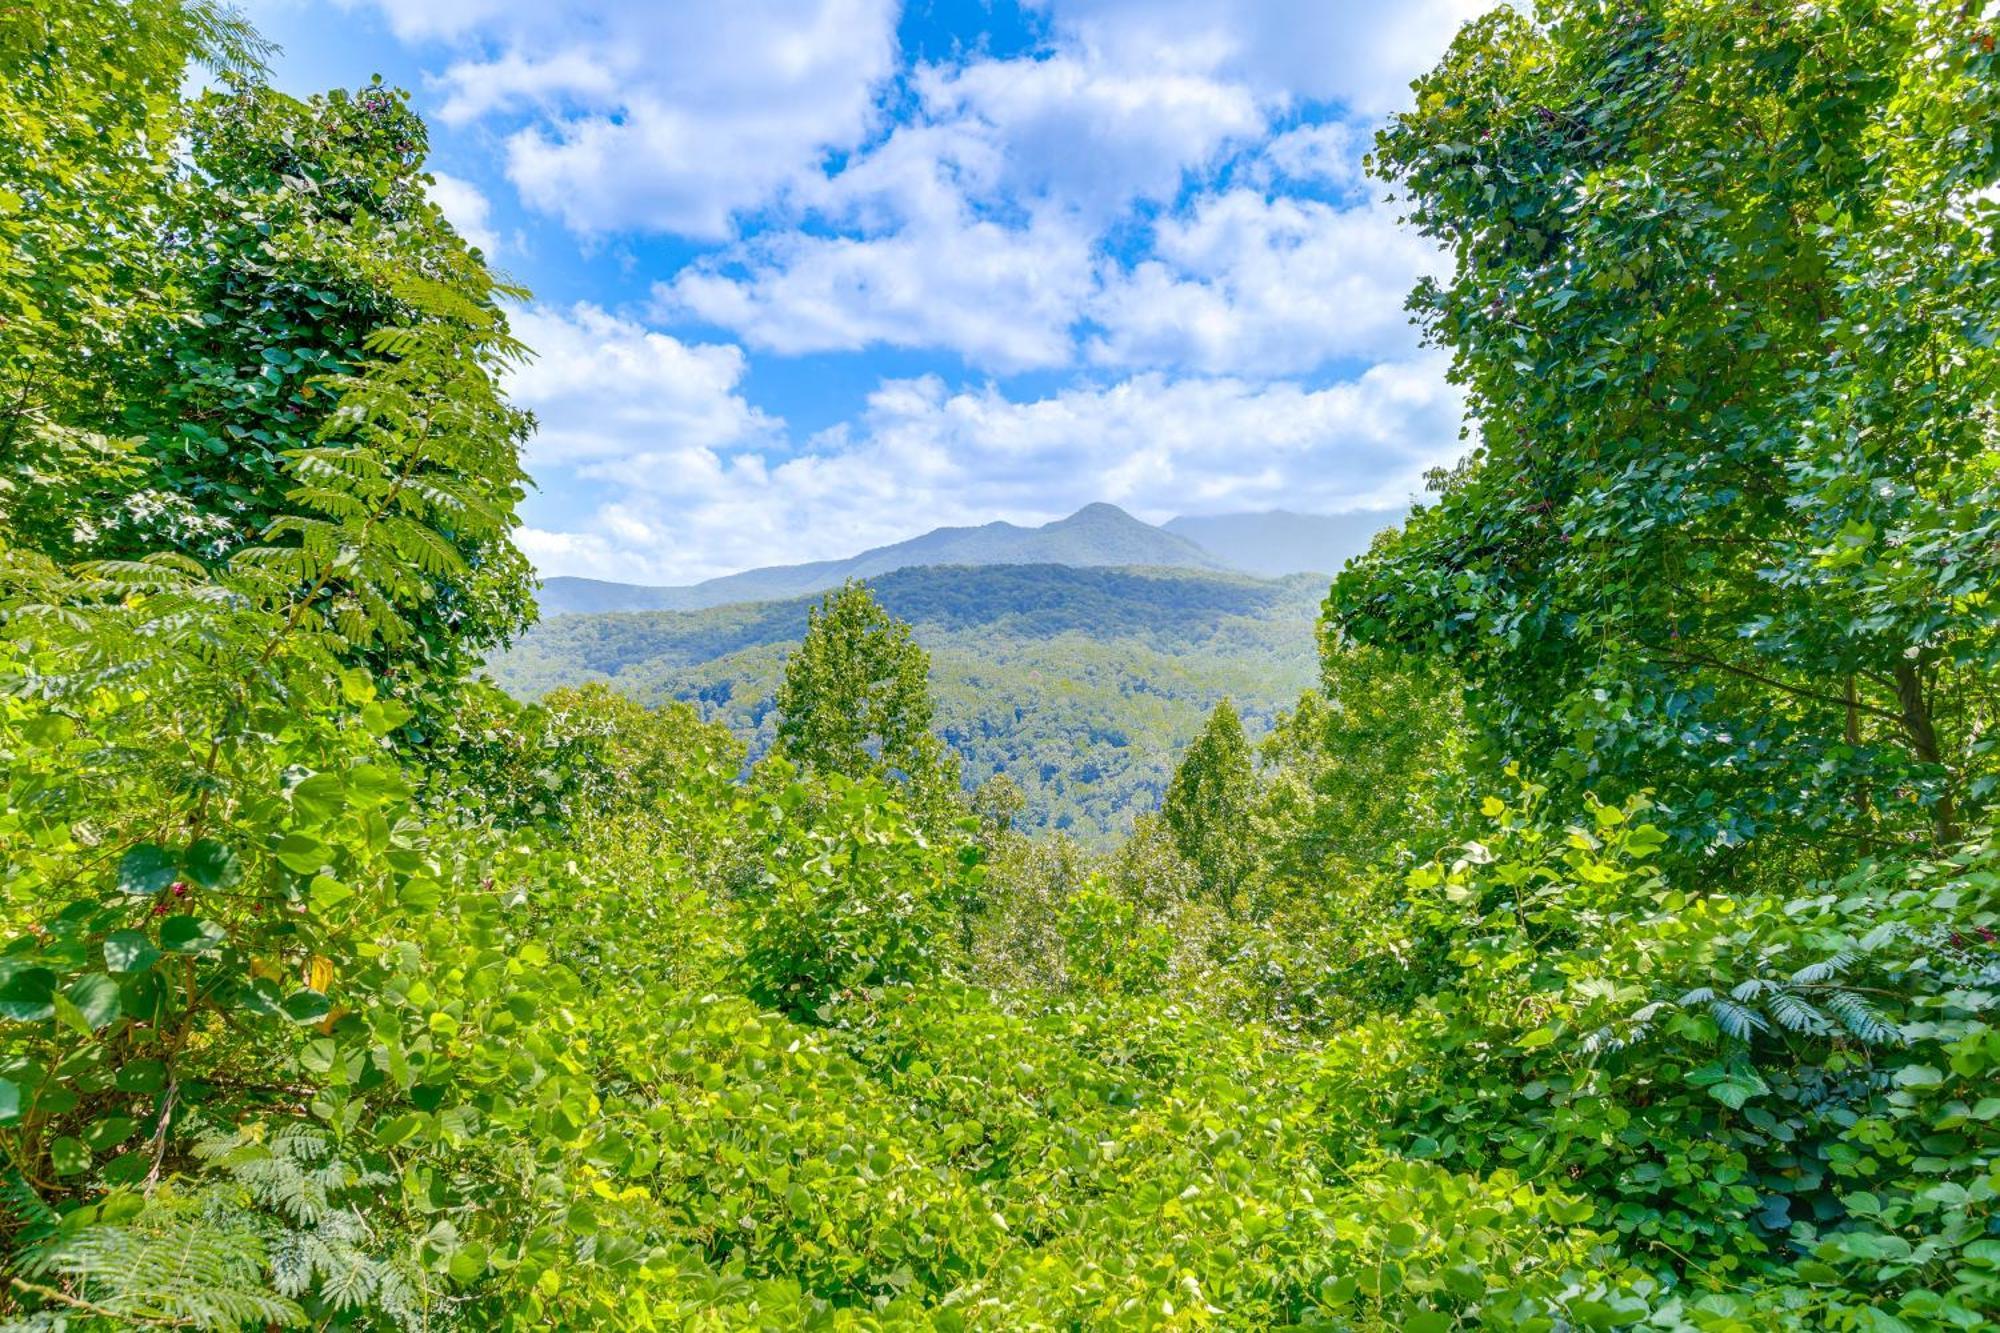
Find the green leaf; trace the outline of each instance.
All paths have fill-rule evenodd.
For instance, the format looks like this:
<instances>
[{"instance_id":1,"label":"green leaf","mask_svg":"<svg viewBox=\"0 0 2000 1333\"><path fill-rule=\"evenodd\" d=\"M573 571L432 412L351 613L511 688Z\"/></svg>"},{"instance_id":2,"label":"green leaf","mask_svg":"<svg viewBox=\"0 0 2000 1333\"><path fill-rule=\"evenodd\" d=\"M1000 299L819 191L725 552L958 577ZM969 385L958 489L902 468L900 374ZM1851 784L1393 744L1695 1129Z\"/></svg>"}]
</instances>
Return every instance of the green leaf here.
<instances>
[{"instance_id":1,"label":"green leaf","mask_svg":"<svg viewBox=\"0 0 2000 1333\"><path fill-rule=\"evenodd\" d=\"M375 1141L381 1148L392 1148L412 1138L426 1127L430 1118L419 1112L412 1112L383 1121L375 1131Z\"/></svg>"},{"instance_id":2,"label":"green leaf","mask_svg":"<svg viewBox=\"0 0 2000 1333\"><path fill-rule=\"evenodd\" d=\"M293 787L290 794L294 809L309 823L320 824L337 817L345 807L346 799L345 785L339 775L331 773L320 773L306 778Z\"/></svg>"},{"instance_id":3,"label":"green leaf","mask_svg":"<svg viewBox=\"0 0 2000 1333\"><path fill-rule=\"evenodd\" d=\"M332 1006L325 995L313 990L300 990L285 998L281 1007L285 1015L294 1022L301 1024L315 1022L325 1017Z\"/></svg>"},{"instance_id":4,"label":"green leaf","mask_svg":"<svg viewBox=\"0 0 2000 1333\"><path fill-rule=\"evenodd\" d=\"M1760 1079L1740 1074L1733 1074L1709 1086L1707 1090L1711 1097L1732 1109L1740 1109L1753 1097L1766 1093L1770 1090Z\"/></svg>"},{"instance_id":5,"label":"green leaf","mask_svg":"<svg viewBox=\"0 0 2000 1333\"><path fill-rule=\"evenodd\" d=\"M165 1085L166 1072L164 1064L159 1060L145 1059L128 1061L119 1067L114 1077L114 1086L122 1091L142 1093L156 1092Z\"/></svg>"},{"instance_id":6,"label":"green leaf","mask_svg":"<svg viewBox=\"0 0 2000 1333\"><path fill-rule=\"evenodd\" d=\"M76 979L66 990L65 996L77 1010L93 1032L108 1025L119 1016L120 995L118 984L109 976L102 973L88 973Z\"/></svg>"},{"instance_id":7,"label":"green leaf","mask_svg":"<svg viewBox=\"0 0 2000 1333\"><path fill-rule=\"evenodd\" d=\"M241 880L242 868L240 859L235 851L217 840L204 838L198 841L189 848L185 861L187 876L198 886L208 889L227 889Z\"/></svg>"},{"instance_id":8,"label":"green leaf","mask_svg":"<svg viewBox=\"0 0 2000 1333\"><path fill-rule=\"evenodd\" d=\"M355 896L353 889L328 875L320 875L315 877L310 886L310 898L315 909L327 910Z\"/></svg>"},{"instance_id":9,"label":"green leaf","mask_svg":"<svg viewBox=\"0 0 2000 1333\"><path fill-rule=\"evenodd\" d=\"M392 768L373 764L356 766L348 775L348 790L356 804L371 808L394 801L406 800L413 793L401 773Z\"/></svg>"},{"instance_id":10,"label":"green leaf","mask_svg":"<svg viewBox=\"0 0 2000 1333\"><path fill-rule=\"evenodd\" d=\"M53 1002L58 978L54 971L41 967L26 967L14 971L0 982L0 1017L19 1022L34 1022L49 1018L54 1012Z\"/></svg>"},{"instance_id":11,"label":"green leaf","mask_svg":"<svg viewBox=\"0 0 2000 1333\"><path fill-rule=\"evenodd\" d=\"M1595 1215L1596 1208L1592 1201L1586 1198L1567 1200L1550 1197L1546 1204L1546 1211L1551 1220L1562 1225L1578 1225L1588 1221Z\"/></svg>"},{"instance_id":12,"label":"green leaf","mask_svg":"<svg viewBox=\"0 0 2000 1333\"><path fill-rule=\"evenodd\" d=\"M330 857L326 845L317 839L305 834L296 832L284 836L276 851L277 859L288 869L302 875L315 874L328 864Z\"/></svg>"},{"instance_id":13,"label":"green leaf","mask_svg":"<svg viewBox=\"0 0 2000 1333\"><path fill-rule=\"evenodd\" d=\"M130 1136L139 1123L131 1117L114 1115L95 1121L85 1132L83 1136L87 1145L95 1151L100 1152L113 1148Z\"/></svg>"},{"instance_id":14,"label":"green leaf","mask_svg":"<svg viewBox=\"0 0 2000 1333\"><path fill-rule=\"evenodd\" d=\"M414 715L414 711L406 705L394 700L371 701L363 706L361 713L363 727L373 736L385 736L407 723Z\"/></svg>"},{"instance_id":15,"label":"green leaf","mask_svg":"<svg viewBox=\"0 0 2000 1333\"><path fill-rule=\"evenodd\" d=\"M92 1159L91 1153L79 1139L68 1135L55 1140L49 1149L53 1173L60 1177L81 1174L89 1169Z\"/></svg>"},{"instance_id":16,"label":"green leaf","mask_svg":"<svg viewBox=\"0 0 2000 1333\"><path fill-rule=\"evenodd\" d=\"M12 1080L0 1076L0 1125L11 1124L18 1121L22 1113L22 1103L23 1091L20 1085Z\"/></svg>"},{"instance_id":17,"label":"green leaf","mask_svg":"<svg viewBox=\"0 0 2000 1333\"><path fill-rule=\"evenodd\" d=\"M180 870L178 859L164 847L149 843L143 843L130 848L119 861L117 886L120 892L135 896L152 896L168 888L178 877Z\"/></svg>"},{"instance_id":18,"label":"green leaf","mask_svg":"<svg viewBox=\"0 0 2000 1333\"><path fill-rule=\"evenodd\" d=\"M128 974L143 972L161 956L145 933L127 929L113 932L106 937L103 946L103 955L108 970L113 973Z\"/></svg>"},{"instance_id":19,"label":"green leaf","mask_svg":"<svg viewBox=\"0 0 2000 1333\"><path fill-rule=\"evenodd\" d=\"M160 943L164 951L182 953L201 953L213 950L225 940L226 932L219 924L186 914L178 914L164 919L160 931Z\"/></svg>"}]
</instances>

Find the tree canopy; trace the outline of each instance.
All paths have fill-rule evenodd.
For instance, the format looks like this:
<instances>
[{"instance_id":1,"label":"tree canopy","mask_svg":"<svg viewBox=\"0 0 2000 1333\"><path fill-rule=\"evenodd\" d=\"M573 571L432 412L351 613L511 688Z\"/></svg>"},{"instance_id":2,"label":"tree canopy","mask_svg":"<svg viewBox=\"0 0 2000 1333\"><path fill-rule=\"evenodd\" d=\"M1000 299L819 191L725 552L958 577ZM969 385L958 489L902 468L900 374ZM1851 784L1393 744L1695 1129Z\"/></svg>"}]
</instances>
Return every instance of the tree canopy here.
<instances>
[{"instance_id":1,"label":"tree canopy","mask_svg":"<svg viewBox=\"0 0 2000 1333\"><path fill-rule=\"evenodd\" d=\"M1449 349L1479 435L1468 462L1433 479L1435 500L1338 582L1334 615L1350 638L1448 658L1465 677L1490 757L1532 764L1569 785L1655 791L1687 844L1717 850L1775 831L1801 847L1888 846L1921 835L1942 847L1979 816L1994 785L1990 742L1995 635L1994 328L1992 150L1988 135L1947 130L1989 124L1996 81L1977 29L1944 6L1888 0L1781 11L1743 3L1642 5L1616 14L1556 4L1538 21L1504 9L1471 26L1378 143L1373 164L1403 193L1411 223L1449 249L1451 272L1417 290L1411 305L1429 336Z\"/></svg>"}]
</instances>

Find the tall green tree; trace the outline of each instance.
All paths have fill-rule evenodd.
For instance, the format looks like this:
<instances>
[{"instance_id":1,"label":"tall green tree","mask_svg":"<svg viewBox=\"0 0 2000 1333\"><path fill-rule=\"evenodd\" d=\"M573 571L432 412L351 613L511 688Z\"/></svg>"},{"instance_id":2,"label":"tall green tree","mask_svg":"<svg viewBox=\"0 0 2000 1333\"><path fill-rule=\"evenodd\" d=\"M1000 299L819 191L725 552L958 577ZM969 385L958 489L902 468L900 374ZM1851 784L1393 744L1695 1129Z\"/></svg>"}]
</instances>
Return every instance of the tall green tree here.
<instances>
[{"instance_id":1,"label":"tall green tree","mask_svg":"<svg viewBox=\"0 0 2000 1333\"><path fill-rule=\"evenodd\" d=\"M1232 910L1236 892L1253 863L1254 851L1250 822L1257 793L1253 756L1234 704L1226 699L1219 703L1179 764L1169 784L1162 806L1163 818L1182 857L1195 867L1202 890Z\"/></svg>"},{"instance_id":2,"label":"tall green tree","mask_svg":"<svg viewBox=\"0 0 2000 1333\"><path fill-rule=\"evenodd\" d=\"M1267 775L1255 811L1265 873L1280 885L1317 886L1369 867L1402 867L1427 858L1451 838L1467 792L1463 711L1457 684L1447 672L1386 650L1347 644L1327 625L1322 636L1322 685L1281 718L1260 749Z\"/></svg>"},{"instance_id":3,"label":"tall green tree","mask_svg":"<svg viewBox=\"0 0 2000 1333\"><path fill-rule=\"evenodd\" d=\"M886 613L864 583L849 581L809 612L807 633L787 659L776 701L780 716L776 751L807 772L839 773L852 778L880 777L902 782L918 804L929 805L957 794L958 758L931 733L933 705L929 687L929 658L912 637L909 626Z\"/></svg>"},{"instance_id":4,"label":"tall green tree","mask_svg":"<svg viewBox=\"0 0 2000 1333\"><path fill-rule=\"evenodd\" d=\"M113 507L96 547L109 555L171 548L213 565L264 541L301 499L323 495L347 456L314 449L353 407L340 385L426 340L495 368L521 352L511 340L499 302L519 292L500 284L427 196L427 129L400 92L377 84L300 101L254 82L205 96L190 111L186 153L163 222L176 309L137 328L122 407L108 428L136 439L147 487ZM517 460L533 419L498 396L450 391L439 376L412 406L433 421L448 402L479 457L412 456L408 508L433 481L454 491L451 504L433 528L443 545L410 578L409 636L370 658L387 675L453 679L530 619L532 574L508 532L526 480ZM354 593L338 576L320 594L332 606Z\"/></svg>"},{"instance_id":5,"label":"tall green tree","mask_svg":"<svg viewBox=\"0 0 2000 1333\"><path fill-rule=\"evenodd\" d=\"M0 187L0 538L38 550L68 550L76 521L106 488L131 489L139 472L128 442L107 428L105 408L123 402L132 361L119 353L136 326L177 308L162 233L174 175L174 146L187 127L187 106L177 93L191 66L215 73L254 73L269 48L248 26L221 5L170 0L42 0L0 8Z\"/></svg>"},{"instance_id":6,"label":"tall green tree","mask_svg":"<svg viewBox=\"0 0 2000 1333\"><path fill-rule=\"evenodd\" d=\"M2000 81L1991 39L1952 6L1897 0L1776 8L1759 0L1657 0L1619 6L1559 0L1530 17L1504 9L1468 27L1378 141L1374 168L1402 190L1412 224L1450 251L1449 274L1419 287L1411 304L1431 340L1449 349L1479 435L1468 460L1433 477L1434 500L1338 581L1334 614L1352 640L1448 657L1462 676L1491 759L1518 759L1572 787L1655 788L1685 846L1715 851L1776 830L1802 851L1955 837L1991 800L2000 640L2000 486L1994 453L2000 312L1993 122Z\"/></svg>"}]
</instances>

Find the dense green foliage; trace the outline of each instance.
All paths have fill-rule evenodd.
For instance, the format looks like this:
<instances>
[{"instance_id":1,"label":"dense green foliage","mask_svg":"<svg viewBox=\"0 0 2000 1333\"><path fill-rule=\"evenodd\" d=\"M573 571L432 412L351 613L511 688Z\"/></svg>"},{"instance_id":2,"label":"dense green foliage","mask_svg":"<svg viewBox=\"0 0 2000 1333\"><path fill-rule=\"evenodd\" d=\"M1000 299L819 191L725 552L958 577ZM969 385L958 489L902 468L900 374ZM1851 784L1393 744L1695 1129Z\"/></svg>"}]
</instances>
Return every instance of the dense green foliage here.
<instances>
[{"instance_id":1,"label":"dense green foliage","mask_svg":"<svg viewBox=\"0 0 2000 1333\"><path fill-rule=\"evenodd\" d=\"M1343 576L1333 611L1351 637L1450 658L1471 687L1487 753L1536 765L1568 791L1653 789L1683 845L1712 851L1758 838L1767 858L1782 840L1824 869L1856 851L1905 846L1924 827L1940 847L1981 818L1993 789L2000 503L1993 467L1996 285L1993 115L2000 82L1980 28L1948 4L1861 1L1779 11L1751 3L1641 5L1617 14L1561 5L1546 26L1504 10L1471 27L1379 144L1375 165L1410 195L1412 222L1451 248L1453 272L1418 291L1413 307L1433 337L1452 349L1482 445L1396 539Z\"/></svg>"},{"instance_id":2,"label":"dense green foliage","mask_svg":"<svg viewBox=\"0 0 2000 1333\"><path fill-rule=\"evenodd\" d=\"M959 789L957 756L932 734L933 708L929 690L929 659L913 640L908 625L889 616L864 585L849 582L809 611L806 633L797 648L788 653L776 698L778 713L776 752L809 775L841 775L900 783L913 811L952 810Z\"/></svg>"},{"instance_id":3,"label":"dense green foliage","mask_svg":"<svg viewBox=\"0 0 2000 1333\"><path fill-rule=\"evenodd\" d=\"M1260 736L1312 681L1311 619L1325 584L1304 577L1271 583L1179 571L1022 566L902 569L871 581L871 592L929 654L937 734L958 754L968 787L1005 774L1026 799L1019 826L1069 833L1101 848L1130 829L1134 814L1158 807L1180 753L1221 698L1236 699L1250 734ZM803 637L813 599L679 612L557 616L541 622L487 668L508 692L532 698L555 686L600 681L645 702L685 699L747 741L758 756L776 744L777 694L786 655Z\"/></svg>"},{"instance_id":4,"label":"dense green foliage","mask_svg":"<svg viewBox=\"0 0 2000 1333\"><path fill-rule=\"evenodd\" d=\"M1162 803L1161 816L1183 858L1194 870L1204 893L1230 908L1248 867L1251 842L1250 812L1256 783L1250 747L1233 704L1227 698L1218 705L1176 768Z\"/></svg>"},{"instance_id":5,"label":"dense green foliage","mask_svg":"<svg viewBox=\"0 0 2000 1333\"><path fill-rule=\"evenodd\" d=\"M265 174L260 125L308 126L244 67L240 92L187 101L186 65L254 66L256 39L197 3L46 0L0 13L0 104L26 129L0 146L0 312L9 321L0 452L0 1329L714 1329L1939 1330L1990 1327L2000 1314L2000 852L1984 829L1987 574L1993 408L1980 267L1992 246L1994 38L1927 4L1570 3L1473 25L1382 142L1422 224L1460 247L1455 277L1417 300L1488 418L1484 448L1333 589L1319 640L1320 674L1254 751L1229 707L1187 728L1174 799L1110 851L1023 829L1030 775L925 792L904 759L954 721L891 597L844 589L812 617L782 692L786 752L760 757L688 703L652 708L586 680L520 704L464 670L517 620L509 534L521 423L497 389L514 347L484 267L415 196L421 140L391 93L314 103L302 154L387 188L333 208L328 178ZM324 260L356 307L232 322L229 293ZM249 200L309 254L179 222L201 188ZM1262 632L1239 601L1278 593L1227 581L1187 617L1218 642ZM1057 601L966 618L967 633L1064 610ZM203 141L235 109L258 110L227 152ZM76 247L73 283L48 272L48 244ZM73 518L179 514L161 527ZM644 624L579 627L614 645ZM212 421L223 452L186 452Z\"/></svg>"}]
</instances>

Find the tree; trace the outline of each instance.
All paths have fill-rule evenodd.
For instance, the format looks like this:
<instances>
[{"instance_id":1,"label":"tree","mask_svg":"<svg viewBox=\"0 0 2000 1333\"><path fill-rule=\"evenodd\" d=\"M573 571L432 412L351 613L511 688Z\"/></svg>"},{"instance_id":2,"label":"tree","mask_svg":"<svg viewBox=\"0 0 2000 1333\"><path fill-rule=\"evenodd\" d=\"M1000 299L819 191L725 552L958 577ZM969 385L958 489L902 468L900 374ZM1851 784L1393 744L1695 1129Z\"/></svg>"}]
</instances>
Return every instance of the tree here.
<instances>
[{"instance_id":1,"label":"tree","mask_svg":"<svg viewBox=\"0 0 2000 1333\"><path fill-rule=\"evenodd\" d=\"M1321 688L1303 695L1294 710L1282 716L1260 749L1267 776L1254 814L1266 875L1278 885L1318 886L1348 872L1407 865L1427 858L1452 836L1468 784L1464 761L1463 712L1456 683L1442 668L1387 651L1345 643L1331 624L1322 624Z\"/></svg>"},{"instance_id":2,"label":"tree","mask_svg":"<svg viewBox=\"0 0 2000 1333\"><path fill-rule=\"evenodd\" d=\"M0 119L9 127L0 144L0 537L38 552L67 551L76 523L103 489L131 486L138 473L129 442L106 431L105 406L122 402L130 359L118 354L134 326L170 308L172 288L159 228L172 181L174 143L187 126L186 106L177 93L191 66L213 72L254 72L271 48L221 5L170 0L41 0L0 10Z\"/></svg>"},{"instance_id":3,"label":"tree","mask_svg":"<svg viewBox=\"0 0 2000 1333\"><path fill-rule=\"evenodd\" d=\"M498 302L521 293L498 282L427 195L427 130L402 93L376 84L299 101L258 83L202 97L190 110L186 160L169 195L167 265L177 296L173 308L135 326L122 406L105 428L136 438L146 489L105 506L95 550L111 556L173 549L214 565L263 542L303 496L325 495L330 471L352 466L348 455L316 449L354 407L340 386L383 361L422 364L407 354L426 341L449 351L426 383L412 383L417 434L447 411L479 453L475 458L417 454L410 465L412 487L450 486L456 516L434 525L441 544L408 580L410 635L367 656L379 673L453 680L529 621L532 573L509 533L525 481L517 456L534 423L527 413L455 376L461 363L477 364L487 379L524 350L512 341ZM320 594L336 605L353 591L337 577Z\"/></svg>"},{"instance_id":4,"label":"tree","mask_svg":"<svg viewBox=\"0 0 2000 1333\"><path fill-rule=\"evenodd\" d=\"M1380 139L1373 163L1410 201L1409 220L1452 252L1451 274L1419 286L1411 304L1431 340L1451 349L1480 443L1395 539L1349 567L1333 594L1337 626L1353 641L1449 658L1463 677L1489 761L1517 760L1567 786L1619 794L1655 787L1685 850L1715 851L1775 832L1803 857L1842 844L1953 839L1995 790L1993 669L2000 664L2000 480L1993 463L2000 374L1996 158L1984 133L2000 96L1994 53L1954 7L1895 0L1774 11L1758 0L1606 6L1561 0L1533 20L1506 9L1469 26Z\"/></svg>"},{"instance_id":5,"label":"tree","mask_svg":"<svg viewBox=\"0 0 2000 1333\"><path fill-rule=\"evenodd\" d=\"M1234 705L1226 699L1219 703L1176 769L1163 801L1162 814L1180 854L1196 868L1202 890L1230 909L1237 890L1252 863L1251 814L1257 788L1251 751Z\"/></svg>"},{"instance_id":6,"label":"tree","mask_svg":"<svg viewBox=\"0 0 2000 1333\"><path fill-rule=\"evenodd\" d=\"M971 800L972 813L979 819L984 838L990 843L996 843L1011 832L1015 823L1026 807L1026 798L1015 783L1004 773L996 773L978 786Z\"/></svg>"},{"instance_id":7,"label":"tree","mask_svg":"<svg viewBox=\"0 0 2000 1333\"><path fill-rule=\"evenodd\" d=\"M807 773L838 773L852 778L879 777L902 782L915 804L927 806L944 797L957 794L958 758L930 733L933 711L928 681L929 657L912 639L909 626L886 613L864 584L849 581L808 613L808 629L801 644L787 658L778 697L777 751Z\"/></svg>"}]
</instances>

